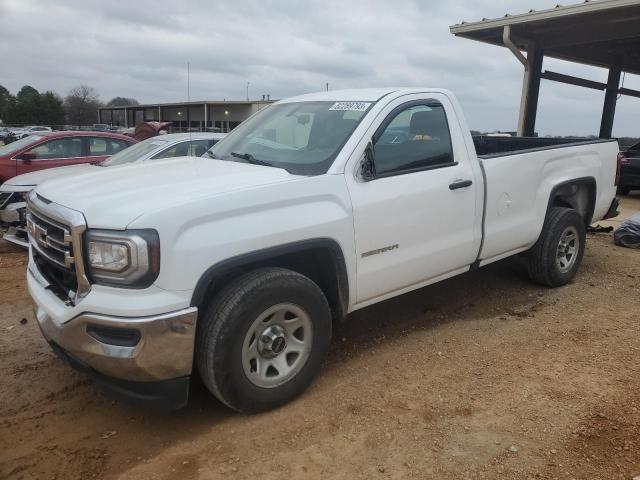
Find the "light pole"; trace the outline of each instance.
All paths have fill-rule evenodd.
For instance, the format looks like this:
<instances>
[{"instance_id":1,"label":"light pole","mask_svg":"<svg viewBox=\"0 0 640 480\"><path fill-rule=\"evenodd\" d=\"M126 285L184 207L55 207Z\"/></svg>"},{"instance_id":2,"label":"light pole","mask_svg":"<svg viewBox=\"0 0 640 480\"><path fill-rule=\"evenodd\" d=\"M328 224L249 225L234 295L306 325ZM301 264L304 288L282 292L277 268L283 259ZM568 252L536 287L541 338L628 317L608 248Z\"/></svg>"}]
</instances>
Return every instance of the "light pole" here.
<instances>
[{"instance_id":1,"label":"light pole","mask_svg":"<svg viewBox=\"0 0 640 480\"><path fill-rule=\"evenodd\" d=\"M249 90L250 82L247 82L246 85L246 100L249 101Z\"/></svg>"}]
</instances>

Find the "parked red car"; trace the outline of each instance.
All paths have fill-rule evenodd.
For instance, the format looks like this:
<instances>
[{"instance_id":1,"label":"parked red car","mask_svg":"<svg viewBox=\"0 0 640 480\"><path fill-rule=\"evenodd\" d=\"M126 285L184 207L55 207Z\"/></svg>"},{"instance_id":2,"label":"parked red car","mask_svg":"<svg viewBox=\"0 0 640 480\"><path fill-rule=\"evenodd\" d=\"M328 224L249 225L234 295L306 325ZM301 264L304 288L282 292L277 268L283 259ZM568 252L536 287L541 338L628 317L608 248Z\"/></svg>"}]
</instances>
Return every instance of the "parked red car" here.
<instances>
[{"instance_id":1,"label":"parked red car","mask_svg":"<svg viewBox=\"0 0 640 480\"><path fill-rule=\"evenodd\" d=\"M18 175L38 170L76 164L98 162L138 142L136 139L115 133L88 131L63 131L59 132L46 132L34 134L4 146L0 147L0 183Z\"/></svg>"}]
</instances>

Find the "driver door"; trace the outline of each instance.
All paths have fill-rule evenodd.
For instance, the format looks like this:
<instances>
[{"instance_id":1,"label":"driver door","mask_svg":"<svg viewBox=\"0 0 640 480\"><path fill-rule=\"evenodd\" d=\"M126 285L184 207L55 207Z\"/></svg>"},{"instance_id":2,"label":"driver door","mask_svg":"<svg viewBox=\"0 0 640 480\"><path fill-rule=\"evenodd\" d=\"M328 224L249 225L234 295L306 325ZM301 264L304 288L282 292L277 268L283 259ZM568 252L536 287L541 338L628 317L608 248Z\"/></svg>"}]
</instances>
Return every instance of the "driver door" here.
<instances>
[{"instance_id":1,"label":"driver door","mask_svg":"<svg viewBox=\"0 0 640 480\"><path fill-rule=\"evenodd\" d=\"M479 249L481 235L477 203L482 190L475 180L462 135L456 123L448 120L456 118L451 104L442 94L435 94L427 99L411 98L398 100L386 108L384 119L376 128L373 138L373 156L376 172L366 180L355 175L346 175L353 206L357 262L357 303L365 304L377 299L388 297L464 271L474 262Z\"/></svg>"},{"instance_id":2,"label":"driver door","mask_svg":"<svg viewBox=\"0 0 640 480\"><path fill-rule=\"evenodd\" d=\"M35 153L35 158L28 160L17 160L17 173L22 174L44 169L76 164L85 162L88 159L85 153L85 143L83 137L68 137L66 138L53 139L36 146L27 153Z\"/></svg>"}]
</instances>

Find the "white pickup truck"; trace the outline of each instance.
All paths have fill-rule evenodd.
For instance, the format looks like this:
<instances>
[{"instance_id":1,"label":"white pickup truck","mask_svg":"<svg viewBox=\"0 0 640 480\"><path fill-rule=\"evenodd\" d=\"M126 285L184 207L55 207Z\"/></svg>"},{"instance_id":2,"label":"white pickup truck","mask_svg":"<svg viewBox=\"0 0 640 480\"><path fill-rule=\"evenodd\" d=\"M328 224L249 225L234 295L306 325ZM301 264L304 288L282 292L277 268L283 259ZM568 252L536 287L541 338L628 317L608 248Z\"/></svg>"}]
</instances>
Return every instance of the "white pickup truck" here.
<instances>
[{"instance_id":1,"label":"white pickup truck","mask_svg":"<svg viewBox=\"0 0 640 480\"><path fill-rule=\"evenodd\" d=\"M31 248L27 282L44 336L60 355L123 395L173 408L186 404L190 377L196 369L211 392L227 406L247 413L280 406L305 390L317 373L330 342L333 321L342 319L352 311L520 253L534 282L553 287L569 283L580 265L585 245L585 226L616 214L617 141L609 140L582 141L535 138L472 137L457 99L447 90L427 89L365 89L312 94L280 101L252 116L201 158L166 160L92 172L44 182L28 195L28 231Z\"/></svg>"}]
</instances>

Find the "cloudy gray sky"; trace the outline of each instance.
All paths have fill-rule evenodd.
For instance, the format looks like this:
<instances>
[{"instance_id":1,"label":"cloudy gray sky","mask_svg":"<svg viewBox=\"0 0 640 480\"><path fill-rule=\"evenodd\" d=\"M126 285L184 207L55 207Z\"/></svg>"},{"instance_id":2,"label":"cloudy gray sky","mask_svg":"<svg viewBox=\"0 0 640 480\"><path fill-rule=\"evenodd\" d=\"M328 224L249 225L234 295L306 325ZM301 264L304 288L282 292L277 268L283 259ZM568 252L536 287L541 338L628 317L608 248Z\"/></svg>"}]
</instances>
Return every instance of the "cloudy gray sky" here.
<instances>
[{"instance_id":1,"label":"cloudy gray sky","mask_svg":"<svg viewBox=\"0 0 640 480\"><path fill-rule=\"evenodd\" d=\"M40 90L53 90L63 95L80 82L95 87L104 102L114 96L136 97L140 102L183 101L186 97L186 62L191 63L191 99L244 99L247 81L252 99L266 92L277 98L324 89L327 81L331 89L379 86L429 86L449 88L459 96L466 111L471 128L481 130L515 130L522 79L522 68L508 50L454 37L447 27L459 22L554 7L558 0L456 0L370 0L366 1L334 0L196 0L192 1L142 0L126 1L84 0L0 0L0 83L14 93L26 83ZM543 81L537 129L542 134L590 134L598 131L604 93ZM621 98L614 133L618 135L639 135L640 99ZM547 59L544 68L605 82L606 71ZM627 75L625 86L640 89L640 78Z\"/></svg>"}]
</instances>

